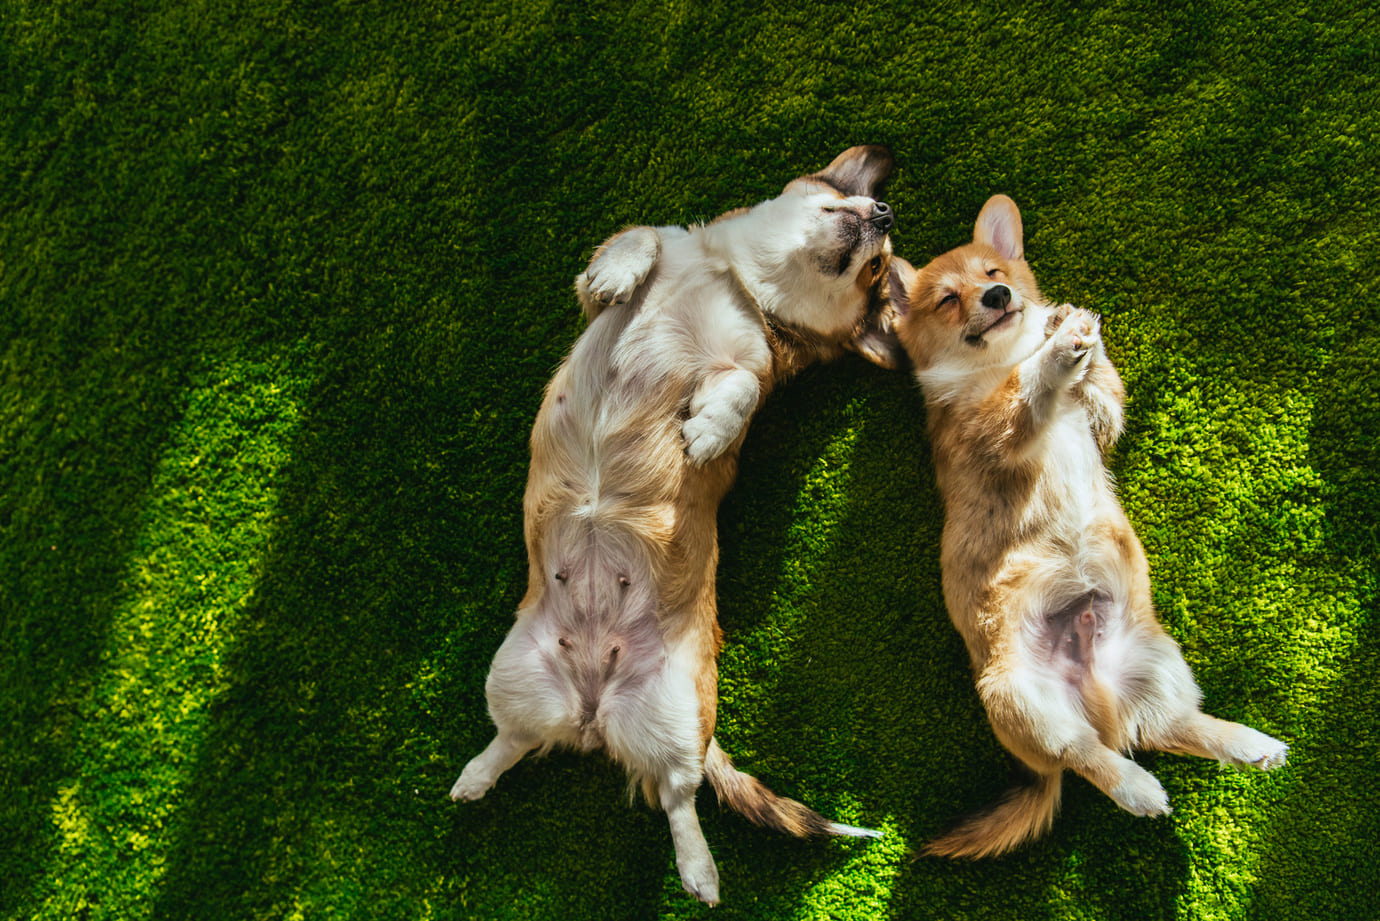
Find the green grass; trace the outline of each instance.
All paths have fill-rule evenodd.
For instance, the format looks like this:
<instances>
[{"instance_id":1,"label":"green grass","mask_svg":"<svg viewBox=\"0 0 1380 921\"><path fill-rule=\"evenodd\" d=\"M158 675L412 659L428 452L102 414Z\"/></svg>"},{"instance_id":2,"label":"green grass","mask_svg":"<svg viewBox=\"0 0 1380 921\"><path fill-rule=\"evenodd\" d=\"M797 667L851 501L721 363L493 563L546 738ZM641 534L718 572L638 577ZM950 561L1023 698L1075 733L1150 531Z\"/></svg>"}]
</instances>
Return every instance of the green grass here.
<instances>
[{"instance_id":1,"label":"green grass","mask_svg":"<svg viewBox=\"0 0 1380 921\"><path fill-rule=\"evenodd\" d=\"M1372 919L1380 823L1376 796L1380 451L1380 313L1368 274L1380 258L1380 18L1366 2L1042 5L611 2L0 2L0 917L19 919L609 919L708 915L680 890L664 818L625 801L622 775L602 759L559 754L518 766L479 804L451 805L448 784L489 739L482 680L525 584L521 510L529 430L544 383L582 327L570 284L597 242L628 223L689 223L765 197L855 142L891 146L897 251L918 262L965 240L987 195L1010 193L1024 209L1029 255L1047 293L1097 310L1129 391L1128 427L1111 464L1150 557L1158 607L1202 683L1209 711L1278 735L1293 746L1286 770L1258 776L1179 756L1145 755L1176 807L1167 820L1133 819L1075 777L1052 834L1006 859L962 866L910 858L907 851L1006 787L1011 762L988 730L938 591L939 507L915 388L851 358L777 390L748 435L740 481L721 511L722 743L744 768L828 813L888 830L882 842L796 842L759 831L701 794L703 825L724 877L719 918Z\"/></svg>"}]
</instances>

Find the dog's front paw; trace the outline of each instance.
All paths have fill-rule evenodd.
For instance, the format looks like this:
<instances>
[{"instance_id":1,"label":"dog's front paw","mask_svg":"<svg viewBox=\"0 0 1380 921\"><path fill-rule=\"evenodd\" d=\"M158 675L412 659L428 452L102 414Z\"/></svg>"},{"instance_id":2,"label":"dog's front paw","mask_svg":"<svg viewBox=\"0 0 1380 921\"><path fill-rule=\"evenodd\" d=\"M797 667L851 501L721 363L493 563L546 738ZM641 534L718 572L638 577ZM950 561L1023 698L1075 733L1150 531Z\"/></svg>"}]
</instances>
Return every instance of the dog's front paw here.
<instances>
[{"instance_id":1,"label":"dog's front paw","mask_svg":"<svg viewBox=\"0 0 1380 921\"><path fill-rule=\"evenodd\" d=\"M1072 304L1065 303L1051 306L1050 312L1046 321L1045 334L1046 340L1054 335L1060 326L1076 308Z\"/></svg>"},{"instance_id":2,"label":"dog's front paw","mask_svg":"<svg viewBox=\"0 0 1380 921\"><path fill-rule=\"evenodd\" d=\"M1059 367L1073 371L1080 376L1086 369L1089 355L1100 340L1100 323L1097 315L1079 308L1072 308L1050 341L1050 357Z\"/></svg>"},{"instance_id":3,"label":"dog's front paw","mask_svg":"<svg viewBox=\"0 0 1380 921\"><path fill-rule=\"evenodd\" d=\"M687 419L681 428L687 454L694 465L701 466L720 456L728 447L734 436L715 416L700 414Z\"/></svg>"},{"instance_id":4,"label":"dog's front paw","mask_svg":"<svg viewBox=\"0 0 1380 921\"><path fill-rule=\"evenodd\" d=\"M635 226L608 240L591 260L582 279L585 287L591 296L604 305L616 305L628 302L651 271L659 256L660 238L654 229Z\"/></svg>"},{"instance_id":5,"label":"dog's front paw","mask_svg":"<svg viewBox=\"0 0 1380 921\"><path fill-rule=\"evenodd\" d=\"M585 285L590 294L603 305L611 306L626 303L631 297L642 279L635 271L615 258L598 259L588 268L584 276Z\"/></svg>"}]
</instances>

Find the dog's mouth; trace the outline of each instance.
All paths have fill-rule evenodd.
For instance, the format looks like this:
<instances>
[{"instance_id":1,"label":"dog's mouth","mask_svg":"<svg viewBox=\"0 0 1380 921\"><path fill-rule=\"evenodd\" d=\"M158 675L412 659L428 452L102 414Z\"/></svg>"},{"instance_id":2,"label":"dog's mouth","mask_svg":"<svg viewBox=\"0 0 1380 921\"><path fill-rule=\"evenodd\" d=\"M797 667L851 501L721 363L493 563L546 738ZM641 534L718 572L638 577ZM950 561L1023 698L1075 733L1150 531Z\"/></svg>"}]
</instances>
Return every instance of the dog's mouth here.
<instances>
[{"instance_id":1,"label":"dog's mouth","mask_svg":"<svg viewBox=\"0 0 1380 921\"><path fill-rule=\"evenodd\" d=\"M968 334L964 338L966 343L972 346L978 346L984 344L985 337L989 333L1006 327L1012 324L1017 316L1023 311L1019 309L1009 309L995 320L977 332Z\"/></svg>"}]
</instances>

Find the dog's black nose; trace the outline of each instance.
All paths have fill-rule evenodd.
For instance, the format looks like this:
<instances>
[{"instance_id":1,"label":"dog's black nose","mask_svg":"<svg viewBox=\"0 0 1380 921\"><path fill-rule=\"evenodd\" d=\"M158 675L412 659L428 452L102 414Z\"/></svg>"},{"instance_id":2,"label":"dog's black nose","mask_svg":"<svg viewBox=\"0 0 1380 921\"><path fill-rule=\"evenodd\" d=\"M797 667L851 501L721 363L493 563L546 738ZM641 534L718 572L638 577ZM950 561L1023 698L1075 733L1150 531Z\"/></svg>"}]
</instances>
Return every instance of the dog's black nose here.
<instances>
[{"instance_id":1,"label":"dog's black nose","mask_svg":"<svg viewBox=\"0 0 1380 921\"><path fill-rule=\"evenodd\" d=\"M869 221L875 225L881 232L886 232L890 230L894 223L894 217L890 208L885 202L874 202Z\"/></svg>"},{"instance_id":2,"label":"dog's black nose","mask_svg":"<svg viewBox=\"0 0 1380 921\"><path fill-rule=\"evenodd\" d=\"M1011 291L1007 285L997 284L989 288L982 296L981 302L984 307L994 310L1005 310L1011 301Z\"/></svg>"}]
</instances>

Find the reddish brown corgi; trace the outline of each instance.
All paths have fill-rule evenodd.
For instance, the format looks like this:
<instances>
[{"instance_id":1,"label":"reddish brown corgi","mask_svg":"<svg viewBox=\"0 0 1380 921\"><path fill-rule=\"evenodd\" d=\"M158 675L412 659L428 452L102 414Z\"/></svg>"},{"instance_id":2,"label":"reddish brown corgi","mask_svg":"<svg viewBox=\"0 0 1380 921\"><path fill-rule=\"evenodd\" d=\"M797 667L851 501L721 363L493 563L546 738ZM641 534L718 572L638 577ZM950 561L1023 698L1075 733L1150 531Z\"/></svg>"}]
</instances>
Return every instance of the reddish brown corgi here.
<instances>
[{"instance_id":1,"label":"reddish brown corgi","mask_svg":"<svg viewBox=\"0 0 1380 921\"><path fill-rule=\"evenodd\" d=\"M1253 729L1203 714L1200 692L1178 646L1155 617L1146 556L1115 495L1103 458L1122 430L1123 385L1102 344L1099 317L1083 309L1047 304L1024 257L1022 218L1013 200L998 194L980 210L972 242L939 257L917 271L897 258L891 267L898 333L926 399L929 431L945 513L940 562L946 606L967 647L981 700L997 738L1033 775L1030 783L1011 790L998 803L926 845L926 854L973 859L1001 854L1048 830L1058 807L1064 770L1076 771L1132 814L1152 817L1170 812L1167 796L1157 779L1128 756L1135 749L1162 750L1269 770L1285 763L1287 746Z\"/></svg>"}]
</instances>

